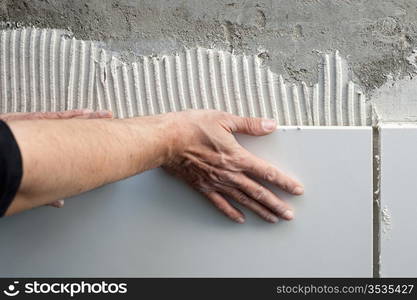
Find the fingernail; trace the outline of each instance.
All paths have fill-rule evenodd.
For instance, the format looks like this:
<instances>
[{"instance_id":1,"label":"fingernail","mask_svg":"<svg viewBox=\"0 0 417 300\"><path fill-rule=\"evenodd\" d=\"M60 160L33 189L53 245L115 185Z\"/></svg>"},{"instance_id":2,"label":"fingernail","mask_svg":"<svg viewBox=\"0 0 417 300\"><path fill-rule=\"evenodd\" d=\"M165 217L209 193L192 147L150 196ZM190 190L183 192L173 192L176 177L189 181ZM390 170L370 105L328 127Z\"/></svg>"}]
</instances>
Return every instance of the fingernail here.
<instances>
[{"instance_id":1,"label":"fingernail","mask_svg":"<svg viewBox=\"0 0 417 300\"><path fill-rule=\"evenodd\" d=\"M285 211L283 214L282 214L284 218L288 220L292 220L294 217L294 215L292 211L290 210Z\"/></svg>"},{"instance_id":2,"label":"fingernail","mask_svg":"<svg viewBox=\"0 0 417 300\"><path fill-rule=\"evenodd\" d=\"M304 188L301 186L297 186L297 188L296 186L292 192L293 194L298 195L302 195L304 192Z\"/></svg>"},{"instance_id":3,"label":"fingernail","mask_svg":"<svg viewBox=\"0 0 417 300\"><path fill-rule=\"evenodd\" d=\"M272 131L276 129L277 125L275 121L276 120L268 119L263 119L261 125L262 123L262 128L266 131Z\"/></svg>"},{"instance_id":4,"label":"fingernail","mask_svg":"<svg viewBox=\"0 0 417 300\"><path fill-rule=\"evenodd\" d=\"M238 217L236 220L237 223L242 224L245 222L244 218L242 217Z\"/></svg>"},{"instance_id":5,"label":"fingernail","mask_svg":"<svg viewBox=\"0 0 417 300\"><path fill-rule=\"evenodd\" d=\"M271 215L266 219L270 222L272 223L276 223L280 220L279 219L277 216Z\"/></svg>"},{"instance_id":6,"label":"fingernail","mask_svg":"<svg viewBox=\"0 0 417 300\"><path fill-rule=\"evenodd\" d=\"M65 202L64 201L63 199L59 200L58 199L58 204L59 208L62 208L63 207Z\"/></svg>"}]
</instances>

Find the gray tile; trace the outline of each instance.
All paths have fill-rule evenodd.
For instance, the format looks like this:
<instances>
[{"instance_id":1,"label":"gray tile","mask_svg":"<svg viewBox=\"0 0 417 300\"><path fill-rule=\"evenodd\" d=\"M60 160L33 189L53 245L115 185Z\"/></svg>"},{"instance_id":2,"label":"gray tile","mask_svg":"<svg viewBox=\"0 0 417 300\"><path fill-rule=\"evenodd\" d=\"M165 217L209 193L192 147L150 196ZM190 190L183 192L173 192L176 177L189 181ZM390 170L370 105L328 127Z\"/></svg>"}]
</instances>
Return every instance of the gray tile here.
<instances>
[{"instance_id":1,"label":"gray tile","mask_svg":"<svg viewBox=\"0 0 417 300\"><path fill-rule=\"evenodd\" d=\"M205 199L182 183L159 170L154 170L67 200L65 209L57 209L45 207L12 217L0 220L0 234L3 242L0 248L0 276L7 276L198 276L281 277L330 276L372 276L372 175L371 128L321 127L284 127L272 135L258 138L240 136L239 140L251 151L275 164L305 184L305 196L293 198L277 189L273 190L295 208L296 219L290 222L281 221L277 224L266 223L244 209L248 219L244 225L235 224L216 211Z\"/></svg>"},{"instance_id":2,"label":"gray tile","mask_svg":"<svg viewBox=\"0 0 417 300\"><path fill-rule=\"evenodd\" d=\"M393 125L387 124L380 127L381 139L381 186L380 190L381 218L381 241L380 270L382 277L417 277L417 197L415 191L416 184L417 162L416 158L417 148L417 126L405 125Z\"/></svg>"}]
</instances>

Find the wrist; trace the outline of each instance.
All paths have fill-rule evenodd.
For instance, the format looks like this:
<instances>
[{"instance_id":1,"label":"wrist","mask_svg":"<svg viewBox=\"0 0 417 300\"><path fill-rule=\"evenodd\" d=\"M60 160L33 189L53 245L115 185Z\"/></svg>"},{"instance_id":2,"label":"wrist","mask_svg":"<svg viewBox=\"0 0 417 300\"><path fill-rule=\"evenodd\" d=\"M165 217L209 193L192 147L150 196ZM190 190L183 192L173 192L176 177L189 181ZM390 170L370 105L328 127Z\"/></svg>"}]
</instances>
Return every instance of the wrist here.
<instances>
[{"instance_id":1,"label":"wrist","mask_svg":"<svg viewBox=\"0 0 417 300\"><path fill-rule=\"evenodd\" d=\"M143 168L148 169L159 167L169 162L177 155L178 149L179 138L181 135L179 132L179 126L174 113L168 113L166 114L140 117L129 119L125 119L122 121L127 123L132 133L132 137L136 142L136 148L141 152L145 151L148 152L148 159L145 166L142 165L138 171L144 171ZM143 163L143 157L138 157L142 163Z\"/></svg>"},{"instance_id":2,"label":"wrist","mask_svg":"<svg viewBox=\"0 0 417 300\"><path fill-rule=\"evenodd\" d=\"M183 148L183 144L185 139L184 135L183 130L185 126L184 121L180 118L179 113L172 112L164 114L157 116L159 117L160 131L162 135L162 141L164 149L163 162L161 165L167 164L171 161L181 153Z\"/></svg>"}]
</instances>

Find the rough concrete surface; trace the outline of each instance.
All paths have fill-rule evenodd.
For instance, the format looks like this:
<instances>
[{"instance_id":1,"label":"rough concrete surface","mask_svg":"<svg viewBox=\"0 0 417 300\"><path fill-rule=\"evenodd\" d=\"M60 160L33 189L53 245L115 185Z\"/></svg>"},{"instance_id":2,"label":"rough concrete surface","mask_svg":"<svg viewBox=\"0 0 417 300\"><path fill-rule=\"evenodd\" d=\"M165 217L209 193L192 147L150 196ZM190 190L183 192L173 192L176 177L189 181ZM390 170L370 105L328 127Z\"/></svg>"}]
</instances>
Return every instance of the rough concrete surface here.
<instances>
[{"instance_id":1,"label":"rough concrete surface","mask_svg":"<svg viewBox=\"0 0 417 300\"><path fill-rule=\"evenodd\" d=\"M337 1L331 0L231 1L179 1L157 0L142 1L124 0L119 1L83 0L64 1L60 0L2 0L0 6L0 20L7 22L4 26L31 25L42 28L62 28L71 30L76 38L103 41L113 50L120 51L127 57L141 55L173 53L187 47L199 46L209 48L215 48L246 54L257 54L270 66L272 71L283 75L287 81L305 81L311 84L317 81L317 69L320 65L319 53L337 50L346 58L357 82L362 85L368 96L372 95L375 90L385 84L390 77L392 80L413 78L416 74L415 59L412 55L417 42L417 1L405 0L385 1L377 0Z\"/></svg>"},{"instance_id":2,"label":"rough concrete surface","mask_svg":"<svg viewBox=\"0 0 417 300\"><path fill-rule=\"evenodd\" d=\"M406 58L411 52L416 35L416 28L417 7L415 1L316 1L312 0L296 1L170 1L163 0L143 1L109 1L95 0L91 1L34 0L2 1L2 21L17 21L24 25L54 28L68 28L79 38L105 41L114 49L129 51L136 54L145 54L177 51L184 45L191 47L198 45L210 48L214 46L239 52L258 53L270 63L277 73L286 74L288 78L314 81L318 51L339 50L343 56L349 56L352 68L364 85L369 89L381 86L388 73L404 73L411 70Z\"/></svg>"}]
</instances>

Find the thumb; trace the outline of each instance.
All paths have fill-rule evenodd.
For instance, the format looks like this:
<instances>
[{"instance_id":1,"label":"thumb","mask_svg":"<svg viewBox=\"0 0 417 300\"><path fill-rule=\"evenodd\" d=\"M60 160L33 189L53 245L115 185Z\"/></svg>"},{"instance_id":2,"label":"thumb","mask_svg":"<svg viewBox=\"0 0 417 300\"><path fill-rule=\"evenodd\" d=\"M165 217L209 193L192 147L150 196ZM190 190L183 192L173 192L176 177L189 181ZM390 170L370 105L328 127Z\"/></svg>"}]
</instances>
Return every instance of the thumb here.
<instances>
[{"instance_id":1,"label":"thumb","mask_svg":"<svg viewBox=\"0 0 417 300\"><path fill-rule=\"evenodd\" d=\"M258 118L244 117L239 117L235 116L232 120L230 128L232 132L239 133L256 136L260 136L269 134L276 130L277 124L275 120L271 119Z\"/></svg>"}]
</instances>

